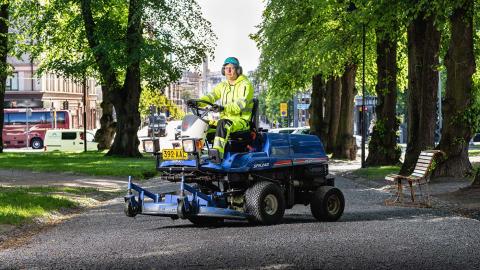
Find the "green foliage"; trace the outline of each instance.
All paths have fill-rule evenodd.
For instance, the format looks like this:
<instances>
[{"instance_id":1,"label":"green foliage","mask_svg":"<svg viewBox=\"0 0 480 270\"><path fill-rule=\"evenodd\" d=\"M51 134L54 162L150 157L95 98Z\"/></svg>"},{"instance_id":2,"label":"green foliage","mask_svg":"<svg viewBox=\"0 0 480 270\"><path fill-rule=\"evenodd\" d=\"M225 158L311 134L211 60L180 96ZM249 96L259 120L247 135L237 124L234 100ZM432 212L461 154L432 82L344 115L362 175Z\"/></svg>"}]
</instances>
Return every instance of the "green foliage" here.
<instances>
[{"instance_id":1,"label":"green foliage","mask_svg":"<svg viewBox=\"0 0 480 270\"><path fill-rule=\"evenodd\" d=\"M216 38L210 27L210 23L202 18L200 8L195 0L168 0L164 1L148 0L139 0L140 7L132 16L141 16L142 26L142 41L135 53L127 53L127 40L126 33L129 8L129 1L117 0L106 0L86 1L91 3L92 13L95 24L95 37L98 43L93 50L87 40L84 22L81 12L81 0L51 0L41 4L36 1L23 1L21 7L24 11L21 17L17 15L16 20L21 36L18 40L22 48L21 52L29 52L37 59L41 61L39 72L44 72L48 70L70 77L81 79L84 75L91 76L101 79L94 53L95 51L100 52L106 57L105 61L111 65L117 75L117 84L124 80L126 67L131 63L139 60L141 64L141 79L151 87L160 89L179 78L182 70L200 64L205 55L212 54L214 42Z\"/></svg>"},{"instance_id":2,"label":"green foliage","mask_svg":"<svg viewBox=\"0 0 480 270\"><path fill-rule=\"evenodd\" d=\"M142 91L140 98L139 111L142 118L147 117L150 113L150 105L154 105L158 108L164 109L168 109L170 113L170 117L174 119L182 119L186 113L182 109L172 102L164 95L160 91L148 88L147 88Z\"/></svg>"}]
</instances>

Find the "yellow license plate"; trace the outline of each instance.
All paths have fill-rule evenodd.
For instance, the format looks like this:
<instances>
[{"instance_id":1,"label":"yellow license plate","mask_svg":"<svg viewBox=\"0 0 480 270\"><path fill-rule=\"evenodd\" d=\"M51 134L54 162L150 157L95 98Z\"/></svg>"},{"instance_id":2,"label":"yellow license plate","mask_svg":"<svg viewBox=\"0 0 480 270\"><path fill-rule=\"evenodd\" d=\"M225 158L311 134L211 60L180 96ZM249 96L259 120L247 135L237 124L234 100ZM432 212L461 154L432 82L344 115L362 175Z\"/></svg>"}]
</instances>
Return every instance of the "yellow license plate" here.
<instances>
[{"instance_id":1,"label":"yellow license plate","mask_svg":"<svg viewBox=\"0 0 480 270\"><path fill-rule=\"evenodd\" d=\"M182 149L163 149L162 152L162 156L164 160L186 160L188 156Z\"/></svg>"}]
</instances>

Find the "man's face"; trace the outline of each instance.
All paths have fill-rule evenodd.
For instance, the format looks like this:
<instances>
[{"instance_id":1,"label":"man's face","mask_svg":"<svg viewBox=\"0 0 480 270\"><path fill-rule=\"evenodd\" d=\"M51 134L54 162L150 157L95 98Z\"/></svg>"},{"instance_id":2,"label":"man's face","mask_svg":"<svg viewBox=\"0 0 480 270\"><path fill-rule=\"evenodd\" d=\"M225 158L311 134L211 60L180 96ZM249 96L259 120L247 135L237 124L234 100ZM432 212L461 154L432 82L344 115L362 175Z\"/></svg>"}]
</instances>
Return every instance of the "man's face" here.
<instances>
[{"instance_id":1,"label":"man's face","mask_svg":"<svg viewBox=\"0 0 480 270\"><path fill-rule=\"evenodd\" d=\"M227 80L236 80L238 76L236 73L235 66L232 64L228 64L224 66L225 77L226 75Z\"/></svg>"}]
</instances>

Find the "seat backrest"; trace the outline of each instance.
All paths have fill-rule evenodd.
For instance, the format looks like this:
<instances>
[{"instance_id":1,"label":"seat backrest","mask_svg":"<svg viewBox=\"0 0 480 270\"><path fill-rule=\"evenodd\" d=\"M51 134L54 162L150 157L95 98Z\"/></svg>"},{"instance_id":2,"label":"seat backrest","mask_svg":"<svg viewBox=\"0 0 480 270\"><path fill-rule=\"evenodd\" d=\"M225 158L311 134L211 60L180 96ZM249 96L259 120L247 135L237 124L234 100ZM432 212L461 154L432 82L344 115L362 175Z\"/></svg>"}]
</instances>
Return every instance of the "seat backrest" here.
<instances>
[{"instance_id":1,"label":"seat backrest","mask_svg":"<svg viewBox=\"0 0 480 270\"><path fill-rule=\"evenodd\" d=\"M430 169L431 166L436 154L441 153L440 151L436 150L429 150L425 151L422 151L419 156L413 172L411 176L422 178L426 177L429 175Z\"/></svg>"},{"instance_id":2,"label":"seat backrest","mask_svg":"<svg viewBox=\"0 0 480 270\"><path fill-rule=\"evenodd\" d=\"M257 98L253 98L253 104L252 113L250 121L251 129L252 130L256 129L258 124L258 104L259 102Z\"/></svg>"}]
</instances>

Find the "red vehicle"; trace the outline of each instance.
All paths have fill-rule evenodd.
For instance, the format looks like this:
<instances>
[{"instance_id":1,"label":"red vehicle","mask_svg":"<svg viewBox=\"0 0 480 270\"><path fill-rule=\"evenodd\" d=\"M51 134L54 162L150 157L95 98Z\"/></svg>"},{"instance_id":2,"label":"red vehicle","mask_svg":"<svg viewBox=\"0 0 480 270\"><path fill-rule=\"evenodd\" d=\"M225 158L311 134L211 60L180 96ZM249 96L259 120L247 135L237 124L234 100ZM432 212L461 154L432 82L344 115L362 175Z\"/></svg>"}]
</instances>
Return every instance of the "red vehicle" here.
<instances>
[{"instance_id":1,"label":"red vehicle","mask_svg":"<svg viewBox=\"0 0 480 270\"><path fill-rule=\"evenodd\" d=\"M23 147L30 146L34 149L39 149L43 148L46 130L51 129L71 129L71 117L69 112L63 110L57 111L53 111L42 109L31 109L31 114L27 115L27 109L4 109L4 125L2 134L4 146L5 148L14 147Z\"/></svg>"}]
</instances>

